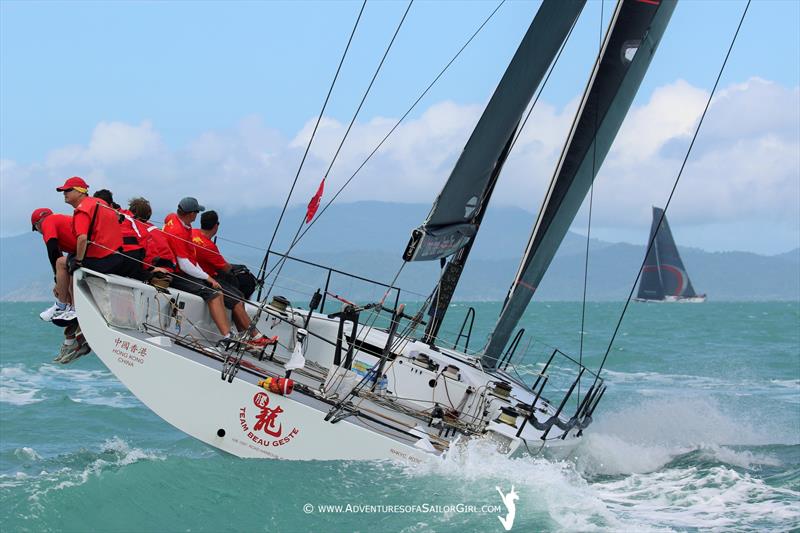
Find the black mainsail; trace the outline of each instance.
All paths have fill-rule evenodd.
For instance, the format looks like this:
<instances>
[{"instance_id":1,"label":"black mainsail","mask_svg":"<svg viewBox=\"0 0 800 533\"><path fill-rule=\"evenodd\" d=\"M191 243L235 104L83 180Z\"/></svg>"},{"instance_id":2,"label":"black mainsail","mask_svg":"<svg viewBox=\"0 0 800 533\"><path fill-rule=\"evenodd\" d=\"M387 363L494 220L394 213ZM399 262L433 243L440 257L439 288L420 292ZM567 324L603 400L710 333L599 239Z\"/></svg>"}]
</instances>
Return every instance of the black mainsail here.
<instances>
[{"instance_id":1,"label":"black mainsail","mask_svg":"<svg viewBox=\"0 0 800 533\"><path fill-rule=\"evenodd\" d=\"M507 296L497 324L489 339L482 359L485 367L494 368L501 353L528 304L573 220L614 140L640 85L678 0L619 0L597 61L544 201L516 276Z\"/></svg>"},{"instance_id":2,"label":"black mainsail","mask_svg":"<svg viewBox=\"0 0 800 533\"><path fill-rule=\"evenodd\" d=\"M693 287L676 246L663 209L654 206L649 244L651 243L642 272L637 298L639 300L651 300L662 301L666 299L682 299L699 298Z\"/></svg>"},{"instance_id":3,"label":"black mainsail","mask_svg":"<svg viewBox=\"0 0 800 533\"><path fill-rule=\"evenodd\" d=\"M441 259L455 254L443 275L431 308L433 318L426 333L427 338L434 337L457 284L497 179L507 156L513 138L524 112L546 72L585 4L585 0L544 0L528 29L441 192L435 201L426 221L414 231L403 255L405 261L421 261Z\"/></svg>"}]
</instances>

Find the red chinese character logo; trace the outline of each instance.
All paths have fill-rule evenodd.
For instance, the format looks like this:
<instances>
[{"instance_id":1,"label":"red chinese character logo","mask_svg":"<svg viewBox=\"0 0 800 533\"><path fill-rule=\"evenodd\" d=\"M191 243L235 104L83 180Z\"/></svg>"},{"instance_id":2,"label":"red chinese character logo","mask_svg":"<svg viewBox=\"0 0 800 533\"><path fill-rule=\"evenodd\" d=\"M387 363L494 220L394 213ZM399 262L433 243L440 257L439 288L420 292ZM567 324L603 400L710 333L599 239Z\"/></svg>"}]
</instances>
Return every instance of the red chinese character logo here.
<instances>
[{"instance_id":1,"label":"red chinese character logo","mask_svg":"<svg viewBox=\"0 0 800 533\"><path fill-rule=\"evenodd\" d=\"M260 392L255 395L253 399L254 405L262 410L256 416L256 422L252 428L256 431L262 430L267 434L273 437L279 437L282 432L282 425L278 425L276 430L275 426L277 416L284 411L280 406L273 408L268 407L269 401L269 397L266 393Z\"/></svg>"}]
</instances>

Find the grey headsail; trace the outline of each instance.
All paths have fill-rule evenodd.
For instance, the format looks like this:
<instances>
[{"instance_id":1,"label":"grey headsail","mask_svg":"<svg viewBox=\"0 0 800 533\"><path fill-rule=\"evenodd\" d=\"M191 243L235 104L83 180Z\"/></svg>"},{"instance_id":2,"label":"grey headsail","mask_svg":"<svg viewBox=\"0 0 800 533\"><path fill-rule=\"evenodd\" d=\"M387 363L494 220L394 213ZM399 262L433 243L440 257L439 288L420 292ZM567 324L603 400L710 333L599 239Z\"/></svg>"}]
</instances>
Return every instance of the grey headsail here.
<instances>
[{"instance_id":1,"label":"grey headsail","mask_svg":"<svg viewBox=\"0 0 800 533\"><path fill-rule=\"evenodd\" d=\"M599 57L581 101L580 106L536 222L516 276L507 296L497 324L490 337L483 356L483 366L493 368L535 291L582 203L629 109L674 9L677 0L620 0L617 5Z\"/></svg>"},{"instance_id":2,"label":"grey headsail","mask_svg":"<svg viewBox=\"0 0 800 533\"><path fill-rule=\"evenodd\" d=\"M544 0L460 156L450 176L436 200L424 224L415 230L403 255L404 261L425 261L450 256L468 243L476 234L481 213L489 199L493 176L496 178L504 149L512 137L529 102L561 45L585 4L585 0Z\"/></svg>"},{"instance_id":3,"label":"grey headsail","mask_svg":"<svg viewBox=\"0 0 800 533\"><path fill-rule=\"evenodd\" d=\"M653 217L649 242L653 243L649 250L642 273L637 298L643 300L664 300L666 296L681 298L693 298L697 296L681 259L666 218L663 209L653 206ZM659 220L661 224L659 229Z\"/></svg>"},{"instance_id":4,"label":"grey headsail","mask_svg":"<svg viewBox=\"0 0 800 533\"><path fill-rule=\"evenodd\" d=\"M433 342L454 293L495 185L510 150L514 136L524 112L549 67L585 4L585 0L544 0L528 29L488 104L469 139L442 191L437 198L424 224L414 231L403 255L405 261L439 260L452 256L442 274L429 310L431 318L426 329L424 342Z\"/></svg>"}]
</instances>

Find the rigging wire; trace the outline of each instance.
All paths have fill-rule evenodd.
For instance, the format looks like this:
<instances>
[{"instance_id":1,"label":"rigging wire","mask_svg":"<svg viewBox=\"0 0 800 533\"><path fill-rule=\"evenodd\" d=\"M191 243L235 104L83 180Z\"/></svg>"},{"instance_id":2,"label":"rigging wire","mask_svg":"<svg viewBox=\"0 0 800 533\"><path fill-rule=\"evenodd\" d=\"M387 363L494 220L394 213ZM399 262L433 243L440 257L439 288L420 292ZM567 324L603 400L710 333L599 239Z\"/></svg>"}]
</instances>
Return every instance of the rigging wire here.
<instances>
[{"instance_id":1,"label":"rigging wire","mask_svg":"<svg viewBox=\"0 0 800 533\"><path fill-rule=\"evenodd\" d=\"M413 4L414 0L410 0L407 7L383 56L363 96L333 157L329 166L324 175L327 177L330 173L335 162L357 118L370 91L401 28Z\"/></svg>"},{"instance_id":2,"label":"rigging wire","mask_svg":"<svg viewBox=\"0 0 800 533\"><path fill-rule=\"evenodd\" d=\"M288 256L292 249L322 215L341 193L353 180L360 171L374 155L411 112L443 75L492 18L500 8L504 4L506 0L501 1L456 53L437 75L416 99L405 113L401 117L348 179L337 191L334 195L325 205L320 212L309 224L301 234L300 231L303 226L302 222L297 232L284 257ZM265 277L271 275L274 270L278 268L277 278L284 262L275 265ZM368 327L371 330L378 316L373 315L372 319ZM395 276L395 281L405 265L405 261ZM393 281L390 285L394 285Z\"/></svg>"},{"instance_id":3,"label":"rigging wire","mask_svg":"<svg viewBox=\"0 0 800 533\"><path fill-rule=\"evenodd\" d=\"M327 177L335 162L343 145L347 138L356 119L361 110L366 99L384 63L409 12L414 0L410 0L406 9L385 51L362 98L338 147L324 176ZM301 220L298 228L287 251L284 256L276 265L278 269L277 277L286 261L286 257L293 248L298 243L300 233L306 223L305 215ZM272 284L263 298L268 298L272 288ZM269 254L269 248L265 259Z\"/></svg>"},{"instance_id":4,"label":"rigging wire","mask_svg":"<svg viewBox=\"0 0 800 533\"><path fill-rule=\"evenodd\" d=\"M312 132L286 199L270 240L267 250L270 250L273 244L290 200L318 128L341 70L343 64L348 52L365 7L368 0L364 0L356 20L334 76ZM268 257L268 252L264 258L258 274L258 279L262 279L263 274L266 269ZM260 300L263 284L259 286L258 299Z\"/></svg>"},{"instance_id":5,"label":"rigging wire","mask_svg":"<svg viewBox=\"0 0 800 533\"><path fill-rule=\"evenodd\" d=\"M444 74L449 68L492 18L500 8L505 4L506 0L501 1L444 67L424 90L420 94L408 109L401 117L347 180L337 191L331 199L323 206L321 210L296 239L289 250L302 238L325 212L341 193L353 180L363 168L419 103Z\"/></svg>"},{"instance_id":6,"label":"rigging wire","mask_svg":"<svg viewBox=\"0 0 800 533\"><path fill-rule=\"evenodd\" d=\"M690 155L715 93L749 8L751 0L748 0L719 71L712 89L689 146L669 195L658 223L650 238L643 262L636 276L611 338L595 377L594 384L598 381L603 368L614 342L645 265L646 259L654 244L656 235L662 224Z\"/></svg>"},{"instance_id":7,"label":"rigging wire","mask_svg":"<svg viewBox=\"0 0 800 533\"><path fill-rule=\"evenodd\" d=\"M593 194L594 182L592 179L589 190L588 218L584 270L583 291L581 313L581 324L579 336L580 345L579 348L579 366L583 366L582 359L584 346L586 301L588 282L589 254L593 205ZM594 133L595 141L593 144L592 167L592 175L595 176L597 171L596 162L597 145L596 138L598 127L598 115L597 108L595 108ZM604 0L600 0L600 29L599 34L598 63L602 54L603 36ZM579 379L577 386L577 404L580 406L581 383Z\"/></svg>"}]
</instances>

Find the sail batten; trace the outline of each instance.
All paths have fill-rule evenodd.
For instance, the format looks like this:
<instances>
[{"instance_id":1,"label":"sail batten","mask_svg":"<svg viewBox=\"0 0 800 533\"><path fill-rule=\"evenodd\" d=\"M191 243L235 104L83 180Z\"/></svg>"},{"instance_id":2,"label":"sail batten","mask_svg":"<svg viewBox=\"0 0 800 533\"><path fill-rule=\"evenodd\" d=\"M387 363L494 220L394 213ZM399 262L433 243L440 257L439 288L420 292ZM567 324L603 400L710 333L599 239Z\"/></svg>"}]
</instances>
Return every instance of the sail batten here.
<instances>
[{"instance_id":1,"label":"sail batten","mask_svg":"<svg viewBox=\"0 0 800 533\"><path fill-rule=\"evenodd\" d=\"M404 261L418 261L433 260L452 255L472 242L477 232L497 176L504 162L504 149L516 131L521 118L545 74L585 4L585 0L544 0L521 42L444 186L424 223L414 231L403 255Z\"/></svg>"},{"instance_id":2,"label":"sail batten","mask_svg":"<svg viewBox=\"0 0 800 533\"><path fill-rule=\"evenodd\" d=\"M634 98L673 11L677 0L648 1L620 0L616 7L599 55L535 224L523 257L505 301L496 326L484 350L483 361L485 367L493 368L542 279L560 244L567 232L612 144Z\"/></svg>"}]
</instances>

